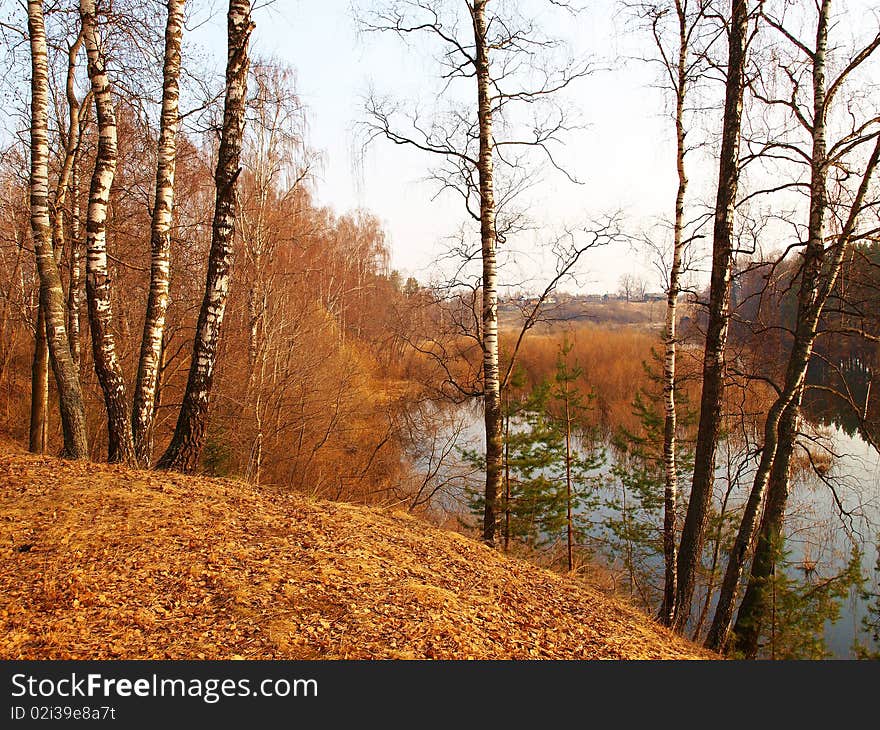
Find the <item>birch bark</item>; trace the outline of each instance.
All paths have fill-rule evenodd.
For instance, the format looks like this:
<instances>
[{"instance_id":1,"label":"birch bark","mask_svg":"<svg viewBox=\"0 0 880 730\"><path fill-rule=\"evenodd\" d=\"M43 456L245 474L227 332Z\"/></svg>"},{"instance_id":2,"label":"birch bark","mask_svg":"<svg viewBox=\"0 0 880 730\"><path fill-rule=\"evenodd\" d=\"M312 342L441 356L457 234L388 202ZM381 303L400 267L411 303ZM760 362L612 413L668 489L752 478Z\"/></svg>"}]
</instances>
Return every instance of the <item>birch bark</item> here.
<instances>
[{"instance_id":1,"label":"birch bark","mask_svg":"<svg viewBox=\"0 0 880 730\"><path fill-rule=\"evenodd\" d=\"M65 239L64 230L64 209L74 161L79 146L80 130L79 116L80 103L76 96L74 83L77 57L82 44L82 32L68 49L68 58L66 82L66 97L68 105L68 131L62 138L64 146L62 163L54 193L54 199L50 204L50 220L56 265L62 259ZM30 431L29 448L33 453L44 453L47 443L48 415L48 381L49 359L45 315L41 306L35 331L34 357L32 362ZM74 352L68 314L68 331L72 360L78 365L78 352Z\"/></svg>"},{"instance_id":2,"label":"birch bark","mask_svg":"<svg viewBox=\"0 0 880 730\"><path fill-rule=\"evenodd\" d=\"M31 91L31 160L30 185L31 222L40 282L40 306L46 321L46 336L50 360L58 389L64 444L62 456L75 459L88 459L88 451L84 404L77 369L71 357L66 328L64 294L56 262L51 230L48 185L48 68L46 34L41 0L28 0L28 26L32 68Z\"/></svg>"},{"instance_id":3,"label":"birch bark","mask_svg":"<svg viewBox=\"0 0 880 730\"><path fill-rule=\"evenodd\" d=\"M676 597L674 611L674 625L679 631L683 630L689 618L695 585L696 575L701 559L707 511L714 481L714 465L723 408L725 350L728 331L731 273L733 257L733 226L739 175L739 147L747 49L748 11L747 0L731 0L731 14L729 26L727 76L718 186L716 195L708 324L704 352L700 414L695 454L693 481L678 556Z\"/></svg>"},{"instance_id":4,"label":"birch bark","mask_svg":"<svg viewBox=\"0 0 880 730\"><path fill-rule=\"evenodd\" d=\"M678 499L678 482L676 456L677 414L675 392L676 375L677 311L683 255L684 205L688 182L685 167L686 145L686 131L684 125L684 110L688 81L688 23L682 0L675 0L675 9L678 22L679 44L674 86L675 92L676 166L678 181L674 210L673 233L673 253L667 288L667 303L663 334L664 350L663 383L664 413L664 438L663 451L664 473L664 512L663 541L665 569L663 598L660 615L663 624L669 626L673 623L675 598L677 583L676 506Z\"/></svg>"},{"instance_id":5,"label":"birch bark","mask_svg":"<svg viewBox=\"0 0 880 730\"><path fill-rule=\"evenodd\" d=\"M71 178L71 224L69 270L69 277L67 297L67 319L69 344L72 358L78 369L80 361L80 315L82 280L82 255L81 214L79 202L79 179L77 168L79 155L76 157Z\"/></svg>"},{"instance_id":6,"label":"birch bark","mask_svg":"<svg viewBox=\"0 0 880 730\"><path fill-rule=\"evenodd\" d=\"M478 169L480 200L480 225L482 268L482 309L483 393L486 448L486 475L483 528L483 541L494 548L500 515L499 504L502 487L503 463L503 431L499 369L497 294L497 239L495 227L495 216L492 118L486 12L487 0L475 0L471 9L475 43L475 64L478 98L479 147Z\"/></svg>"},{"instance_id":7,"label":"birch bark","mask_svg":"<svg viewBox=\"0 0 880 730\"><path fill-rule=\"evenodd\" d=\"M132 429L137 459L142 466L149 467L152 459L155 406L170 281L170 262L171 232L174 197L174 181L176 169L176 142L179 120L179 84L185 0L168 0L163 69L163 85L155 195L151 226L151 262L150 285L135 388L133 398Z\"/></svg>"},{"instance_id":8,"label":"birch bark","mask_svg":"<svg viewBox=\"0 0 880 730\"><path fill-rule=\"evenodd\" d=\"M244 126L249 62L249 41L252 28L250 0L230 0L227 18L228 50L223 125L215 175L216 199L205 292L198 320L187 386L173 438L168 448L157 464L157 468L191 472L197 468L200 454L204 444L210 396L222 324L226 307L233 256L233 237L236 213L235 187L240 171L239 164Z\"/></svg>"},{"instance_id":9,"label":"birch bark","mask_svg":"<svg viewBox=\"0 0 880 730\"><path fill-rule=\"evenodd\" d=\"M136 460L130 425L125 384L121 366L116 350L111 299L111 281L107 260L106 227L109 199L117 162L117 129L112 97L96 22L95 0L80 0L80 13L88 63L88 74L95 103L98 129L98 141L95 165L91 180L86 225L86 294L95 371L103 393L107 416L108 438L108 461L135 464Z\"/></svg>"}]
</instances>

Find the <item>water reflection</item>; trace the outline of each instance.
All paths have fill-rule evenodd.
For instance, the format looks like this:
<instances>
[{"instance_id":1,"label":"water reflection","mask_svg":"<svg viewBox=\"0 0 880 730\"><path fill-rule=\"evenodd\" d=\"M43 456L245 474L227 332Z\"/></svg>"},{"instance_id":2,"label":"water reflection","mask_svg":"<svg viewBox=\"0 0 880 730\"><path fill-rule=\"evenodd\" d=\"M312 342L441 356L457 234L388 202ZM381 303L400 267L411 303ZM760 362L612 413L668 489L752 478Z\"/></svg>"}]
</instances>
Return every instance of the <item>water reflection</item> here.
<instances>
[{"instance_id":1,"label":"water reflection","mask_svg":"<svg viewBox=\"0 0 880 730\"><path fill-rule=\"evenodd\" d=\"M816 425L806 424L794 470L785 526L787 575L800 581L807 592L845 569L855 544L863 554L862 569L876 592L877 537L880 532L880 455L860 436L859 419L846 420L845 410L836 415L829 409L830 401L811 400L807 415ZM594 555L630 581L631 593L653 612L662 582L661 514L658 508L641 509L632 495L621 494L622 483L614 474L621 465L621 454L610 440L598 445L608 453L602 469L601 506L586 517L592 526L589 539ZM445 463L436 463L436 449L429 449L430 458L412 451L414 466L430 471L436 481L443 484L442 499L445 510L467 514L468 490L480 489L482 475L462 468L461 451L481 448L482 416L480 409L469 406L438 406L430 421L449 423L448 430L435 436L442 444L454 443L454 448L445 448ZM755 435L719 445L715 495L715 509L736 525L737 509L745 502L756 462ZM869 605L855 589L842 604L839 620L825 623L826 649L836 658L852 657L855 640L878 650L861 624ZM629 516L652 525L639 555L625 553L628 548L617 539L608 525L621 520L621 507L639 512ZM723 519L711 526L704 558L705 573L723 571L727 561L723 550L725 523ZM698 633L712 613L712 591L704 588L695 597L693 628ZM632 566L623 565L628 561L638 560L638 581Z\"/></svg>"}]
</instances>

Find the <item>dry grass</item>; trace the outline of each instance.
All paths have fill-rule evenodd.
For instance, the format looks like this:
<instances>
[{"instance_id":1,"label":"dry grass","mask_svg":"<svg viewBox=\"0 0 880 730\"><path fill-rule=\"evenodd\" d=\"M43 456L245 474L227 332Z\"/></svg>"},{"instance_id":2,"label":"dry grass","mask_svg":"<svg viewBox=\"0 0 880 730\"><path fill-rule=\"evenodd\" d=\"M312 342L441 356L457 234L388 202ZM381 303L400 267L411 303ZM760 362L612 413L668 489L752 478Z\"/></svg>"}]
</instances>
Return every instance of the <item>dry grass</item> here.
<instances>
[{"instance_id":1,"label":"dry grass","mask_svg":"<svg viewBox=\"0 0 880 730\"><path fill-rule=\"evenodd\" d=\"M664 659L709 658L708 654L658 626L636 610L571 579L501 555L466 537L436 529L405 514L314 500L273 489L255 489L239 482L140 471L33 456L0 442L0 495L3 507L0 535L4 560L0 578L0 631L3 659L196 658L359 658L469 658Z\"/></svg>"},{"instance_id":2,"label":"dry grass","mask_svg":"<svg viewBox=\"0 0 880 730\"><path fill-rule=\"evenodd\" d=\"M544 379L553 380L560 346L566 338L573 348L567 359L570 368L576 364L582 368L583 375L576 385L585 395L592 391L595 396L591 418L593 424L612 431L624 426L633 432L639 428L638 416L633 412L633 399L637 392L643 391L660 397L659 383L651 381L644 364L650 365L656 377L662 373L662 365L654 360L652 349L662 353L662 343L657 333L630 327L615 328L588 324L579 324L571 326L557 326L532 333L524 340L519 353L518 368L525 373L527 385L532 386ZM697 365L693 358L680 352L679 365L679 389L686 389L691 398L699 398L699 393L688 376ZM502 334L502 346L509 353L514 343L510 332Z\"/></svg>"}]
</instances>

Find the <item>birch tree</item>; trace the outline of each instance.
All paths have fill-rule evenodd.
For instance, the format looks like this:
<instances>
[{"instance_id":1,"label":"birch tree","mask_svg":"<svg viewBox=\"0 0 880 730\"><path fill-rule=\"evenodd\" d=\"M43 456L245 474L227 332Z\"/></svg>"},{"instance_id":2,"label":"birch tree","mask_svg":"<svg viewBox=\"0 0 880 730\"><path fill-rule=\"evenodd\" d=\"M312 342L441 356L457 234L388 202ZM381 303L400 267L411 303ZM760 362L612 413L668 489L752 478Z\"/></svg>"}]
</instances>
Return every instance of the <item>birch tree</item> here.
<instances>
[{"instance_id":1,"label":"birch tree","mask_svg":"<svg viewBox=\"0 0 880 730\"><path fill-rule=\"evenodd\" d=\"M763 594L781 539L781 530L788 494L790 463L794 447L807 372L825 303L833 290L849 246L857 233L859 217L868 203L866 196L880 156L880 125L876 116L858 119L858 105L844 101L835 105L847 78L870 58L880 44L880 32L846 62L841 72L829 79L829 34L832 28L831 0L824 0L818 5L814 41L803 41L788 27L784 13L778 18L765 10L764 21L796 49L803 72L797 73L798 61L786 66L791 87L788 95L763 99L772 105L782 105L808 136L808 142L801 146L784 140L767 142L767 146L793 154L807 167L809 203L797 301L797 317L782 387L767 414L761 457L726 571L714 617L706 641L707 647L720 651L726 645L738 587L763 514L758 552L753 563L749 590L738 620L740 648L751 656L757 651L757 629L764 599ZM847 123L844 133L833 141L828 138L839 105ZM857 159L864 145L877 140L866 161ZM858 168L859 185L855 191L847 183ZM837 223L837 232L829 234L829 219Z\"/></svg>"},{"instance_id":2,"label":"birch tree","mask_svg":"<svg viewBox=\"0 0 880 730\"><path fill-rule=\"evenodd\" d=\"M116 348L111 301L111 280L108 264L106 232L109 200L117 163L117 136L116 119L110 84L106 70L106 61L97 26L95 0L81 0L80 7L84 41L88 60L88 72L95 103L98 132L98 140L94 171L91 178L86 224L86 292L95 371L103 393L108 423L108 461L135 464L136 460L130 424L125 382Z\"/></svg>"},{"instance_id":3,"label":"birch tree","mask_svg":"<svg viewBox=\"0 0 880 730\"><path fill-rule=\"evenodd\" d=\"M240 173L239 165L244 127L249 63L249 41L252 28L250 0L230 0L227 15L227 30L228 46L224 111L215 177L216 196L206 284L195 335L186 390L172 440L156 467L190 473L196 469L205 438L210 397L222 324L227 302L233 254L233 237L236 214L236 183Z\"/></svg>"},{"instance_id":4,"label":"birch tree","mask_svg":"<svg viewBox=\"0 0 880 730\"><path fill-rule=\"evenodd\" d=\"M672 625L677 581L677 542L676 509L679 497L677 456L676 363L678 304L686 261L685 254L690 239L686 238L685 204L688 190L688 180L685 163L689 149L686 113L691 88L702 72L706 61L705 56L697 46L708 6L706 0L674 0L670 3L637 5L637 12L647 22L658 53L664 91L671 95L674 103L672 115L676 138L675 159L677 185L673 210L671 259L662 271L666 284L666 307L662 337L664 352L662 380L664 411L663 449L664 481L664 509L663 542L665 571L663 597L659 615L665 625Z\"/></svg>"},{"instance_id":5,"label":"birch tree","mask_svg":"<svg viewBox=\"0 0 880 730\"><path fill-rule=\"evenodd\" d=\"M725 348L728 331L731 276L734 250L733 229L739 177L739 149L748 38L749 13L747 0L731 0L731 9L728 21L728 52L724 109L721 139L718 182L715 205L712 261L706 338L704 350L699 424L695 449L693 480L678 555L676 595L673 624L682 631L689 618L694 592L697 569L701 559L706 520L714 479L715 457L719 436L723 404Z\"/></svg>"},{"instance_id":6,"label":"birch tree","mask_svg":"<svg viewBox=\"0 0 880 730\"><path fill-rule=\"evenodd\" d=\"M67 131L63 130L63 110L58 110L59 133L61 149L60 170L49 203L54 253L56 264L60 264L64 256L65 242L64 218L67 194L70 187L73 168L80 146L81 127L80 114L81 103L76 94L75 81L79 52L82 46L82 32L80 31L64 52L65 64L64 84L67 119ZM32 452L43 453L46 448L48 421L48 379L49 357L45 326L46 322L45 314L40 310L37 317L34 354L32 362L31 395L31 417L29 447ZM78 351L74 348L68 316L68 332L73 363L78 364Z\"/></svg>"},{"instance_id":7,"label":"birch tree","mask_svg":"<svg viewBox=\"0 0 880 730\"><path fill-rule=\"evenodd\" d=\"M71 177L71 227L68 266L69 270L67 301L67 313L68 335L72 359L78 368L81 355L80 348L80 322L81 292L83 284L82 255L83 244L79 196L80 190L78 169L81 146L77 151Z\"/></svg>"},{"instance_id":8,"label":"birch tree","mask_svg":"<svg viewBox=\"0 0 880 730\"><path fill-rule=\"evenodd\" d=\"M28 26L31 57L31 163L30 182L31 224L40 281L40 309L45 319L47 347L58 390L64 443L62 456L77 459L88 459L88 451L85 412L77 368L71 356L66 327L65 299L53 245L49 201L48 166L49 151L48 132L48 66L46 34L42 2L38 0L27 0Z\"/></svg>"},{"instance_id":9,"label":"birch tree","mask_svg":"<svg viewBox=\"0 0 880 730\"><path fill-rule=\"evenodd\" d=\"M142 466L150 466L153 449L153 426L170 282L171 229L174 200L174 181L176 166L176 140L179 122L178 103L182 37L186 0L168 0L164 50L162 103L158 144L156 182L151 224L151 254L150 285L135 388L133 397L132 430L137 459Z\"/></svg>"},{"instance_id":10,"label":"birch tree","mask_svg":"<svg viewBox=\"0 0 880 730\"><path fill-rule=\"evenodd\" d=\"M515 15L511 6L498 5L499 10L489 12L489 0L468 0L465 13L459 18L454 6L441 0L398 0L371 14L362 24L367 31L390 31L401 37L425 36L441 45L444 91L459 80L469 84L468 97L473 100L466 109L454 109L444 116L424 123L417 114L408 120L410 129L405 129L393 106L373 97L367 101L371 139L379 135L397 144L408 145L443 159L444 166L432 172L439 185L460 195L470 216L479 224L479 298L474 300L479 309L476 335L481 353L481 368L477 392L482 401L484 414L486 473L482 540L494 548L501 515L499 508L503 482L503 425L501 393L504 379L499 366L498 315L498 244L509 224L498 220L499 204L507 201L525 183L523 161L515 152L528 147L541 149L556 166L551 147L566 129L565 116L558 108L542 117L536 114L530 139L497 139L494 129L497 119L505 120L506 107L515 101L536 106L588 73L588 65L572 61L553 68L540 66L540 52L557 46L556 42L541 37L535 24ZM500 163L512 177L498 197L496 168ZM536 70L537 82L521 75L527 64Z\"/></svg>"}]
</instances>

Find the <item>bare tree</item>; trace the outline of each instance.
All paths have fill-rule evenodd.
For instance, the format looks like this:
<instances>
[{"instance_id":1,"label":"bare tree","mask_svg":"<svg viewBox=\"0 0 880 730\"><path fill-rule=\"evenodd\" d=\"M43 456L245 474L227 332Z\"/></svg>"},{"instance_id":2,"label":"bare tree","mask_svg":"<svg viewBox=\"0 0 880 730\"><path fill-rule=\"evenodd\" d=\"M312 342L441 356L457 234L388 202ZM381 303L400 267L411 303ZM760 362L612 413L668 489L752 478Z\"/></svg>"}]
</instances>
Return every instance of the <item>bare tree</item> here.
<instances>
[{"instance_id":1,"label":"bare tree","mask_svg":"<svg viewBox=\"0 0 880 730\"><path fill-rule=\"evenodd\" d=\"M71 356L66 327L65 300L53 244L50 214L48 176L48 68L46 35L42 2L38 0L29 0L27 6L32 68L31 85L31 222L40 281L40 308L45 322L49 356L58 388L64 443L63 456L78 459L88 458L88 452L84 405L76 366Z\"/></svg>"},{"instance_id":2,"label":"bare tree","mask_svg":"<svg viewBox=\"0 0 880 730\"><path fill-rule=\"evenodd\" d=\"M108 264L106 233L109 200L117 163L117 127L111 89L106 70L106 63L97 27L95 0L80 0L83 35L88 59L88 73L95 102L98 130L98 141L95 166L90 185L86 230L86 290L95 370L103 392L108 422L108 461L136 464L124 377L116 348L111 301L111 280Z\"/></svg>"},{"instance_id":3,"label":"bare tree","mask_svg":"<svg viewBox=\"0 0 880 730\"><path fill-rule=\"evenodd\" d=\"M534 23L515 16L512 6L490 12L488 0L467 0L463 17L459 17L454 6L441 0L398 0L371 14L362 26L368 31L390 31L403 38L424 35L441 45L444 91L457 82L472 84L468 93L474 104L465 109L456 108L426 124L415 114L406 122L398 119L397 109L372 96L367 106L371 139L378 136L440 157L445 165L432 173L439 185L460 195L470 216L479 224L481 273L479 279L479 317L476 333L482 357L478 388L484 411L486 478L482 535L484 542L494 547L500 515L498 507L502 488L503 444L501 394L503 379L500 372L498 330L498 246L515 224L509 220L499 221L499 209L527 183L521 151L529 147L541 149L555 166L551 146L567 128L563 111L556 106L543 117L536 114L531 139L498 139L494 123L505 119L506 107L517 101L536 106L587 73L588 65L570 62L556 68L540 67L540 51L558 46L555 42L541 37ZM502 164L510 178L499 196L497 167ZM524 83L523 70L529 64L537 73Z\"/></svg>"},{"instance_id":4,"label":"bare tree","mask_svg":"<svg viewBox=\"0 0 880 730\"><path fill-rule=\"evenodd\" d=\"M186 0L168 0L163 68L163 86L158 148L155 196L151 224L151 257L150 286L133 401L132 428L137 460L144 467L150 466L153 449L153 427L170 280L170 267L171 233L177 148L176 140L179 121L178 106L184 12Z\"/></svg>"},{"instance_id":5,"label":"bare tree","mask_svg":"<svg viewBox=\"0 0 880 730\"><path fill-rule=\"evenodd\" d=\"M241 171L239 165L244 127L249 63L249 41L253 27L250 0L230 0L227 15L228 50L223 121L215 175L216 197L206 284L195 336L186 390L172 441L158 463L157 468L191 472L196 469L204 442L210 397L222 325L227 303L233 254L233 238L236 216L236 183Z\"/></svg>"},{"instance_id":6,"label":"bare tree","mask_svg":"<svg viewBox=\"0 0 880 730\"><path fill-rule=\"evenodd\" d=\"M310 169L311 157L304 145L304 126L303 109L293 89L293 75L290 70L270 63L254 63L251 74L254 89L250 102L249 133L242 156L245 184L239 186L238 215L244 256L243 278L248 284L248 374L246 399L254 424L254 432L246 474L249 481L259 484L263 459L264 432L271 400L265 391L273 377L271 363L275 349L289 349L291 345L281 336L287 323L274 310L278 296L277 255L280 238L278 222L273 214L295 198Z\"/></svg>"},{"instance_id":7,"label":"bare tree","mask_svg":"<svg viewBox=\"0 0 880 730\"><path fill-rule=\"evenodd\" d=\"M727 18L728 50L724 111L721 140L718 183L716 196L707 330L704 350L700 415L695 451L693 480L679 548L674 623L679 631L683 630L689 618L694 592L697 567L701 559L707 513L714 479L715 457L719 436L723 404L725 349L728 334L731 275L734 249L733 228L740 169L739 150L747 51L749 18L748 0L731 0L731 15Z\"/></svg>"},{"instance_id":8,"label":"bare tree","mask_svg":"<svg viewBox=\"0 0 880 730\"><path fill-rule=\"evenodd\" d=\"M68 127L66 132L60 131L62 151L60 170L54 190L54 196L50 198L50 217L56 263L60 263L63 257L65 239L64 226L65 204L75 161L79 150L81 129L80 116L81 104L76 94L75 81L77 61L83 38L81 31L68 46L66 54L65 95L67 103ZM44 313L40 311L37 318L34 355L32 367L30 451L43 454L46 447L48 420L48 376L49 362ZM71 342L71 357L78 364L78 353L73 346L73 338L68 328Z\"/></svg>"},{"instance_id":9,"label":"bare tree","mask_svg":"<svg viewBox=\"0 0 880 730\"><path fill-rule=\"evenodd\" d=\"M686 113L691 88L705 68L706 56L698 46L708 6L707 0L673 0L658 4L652 3L636 6L638 14L647 22L658 53L663 87L674 101L672 114L676 140L675 163L678 181L673 210L671 259L663 272L666 291L666 308L662 338L664 347L663 371L664 429L663 457L664 471L664 509L663 542L665 569L663 599L659 614L664 625L672 625L677 581L677 543L676 510L679 497L677 457L677 430L676 385L678 301L682 286L681 282L686 264L686 248L690 239L686 238L685 202L688 190L688 180L685 163L689 149ZM666 26L672 15L671 30Z\"/></svg>"},{"instance_id":10,"label":"bare tree","mask_svg":"<svg viewBox=\"0 0 880 730\"><path fill-rule=\"evenodd\" d=\"M628 302L643 301L645 297L647 289L647 284L644 278L635 274L628 273L622 275L619 280L619 285L618 294Z\"/></svg>"}]
</instances>

